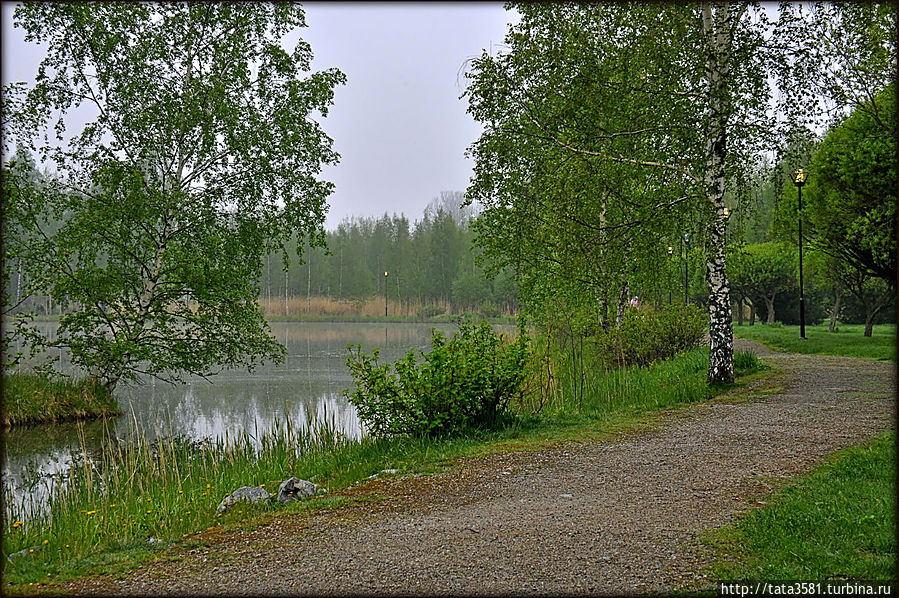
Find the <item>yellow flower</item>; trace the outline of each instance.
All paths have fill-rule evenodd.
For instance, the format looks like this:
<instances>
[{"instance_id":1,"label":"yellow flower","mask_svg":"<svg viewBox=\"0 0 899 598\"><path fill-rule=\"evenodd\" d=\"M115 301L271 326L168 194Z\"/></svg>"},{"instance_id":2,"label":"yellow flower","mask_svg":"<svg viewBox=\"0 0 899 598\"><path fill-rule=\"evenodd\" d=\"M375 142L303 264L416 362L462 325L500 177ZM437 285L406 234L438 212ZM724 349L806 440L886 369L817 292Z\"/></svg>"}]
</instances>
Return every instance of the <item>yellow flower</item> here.
<instances>
[{"instance_id":1,"label":"yellow flower","mask_svg":"<svg viewBox=\"0 0 899 598\"><path fill-rule=\"evenodd\" d=\"M178 492L179 494L183 494L183 490L179 490Z\"/></svg>"},{"instance_id":2,"label":"yellow flower","mask_svg":"<svg viewBox=\"0 0 899 598\"><path fill-rule=\"evenodd\" d=\"M45 545L49 544L49 540L46 540L46 538L43 542L44 546Z\"/></svg>"},{"instance_id":3,"label":"yellow flower","mask_svg":"<svg viewBox=\"0 0 899 598\"><path fill-rule=\"evenodd\" d=\"M71 545L67 544L66 543L65 548L70 548L70 546Z\"/></svg>"},{"instance_id":4,"label":"yellow flower","mask_svg":"<svg viewBox=\"0 0 899 598\"><path fill-rule=\"evenodd\" d=\"M110 508L115 508L116 506L116 504L112 504L111 503Z\"/></svg>"},{"instance_id":5,"label":"yellow flower","mask_svg":"<svg viewBox=\"0 0 899 598\"><path fill-rule=\"evenodd\" d=\"M152 512L151 510L147 510L146 513L147 514L151 514Z\"/></svg>"},{"instance_id":6,"label":"yellow flower","mask_svg":"<svg viewBox=\"0 0 899 598\"><path fill-rule=\"evenodd\" d=\"M151 498L147 498L147 502L151 502L152 499Z\"/></svg>"},{"instance_id":7,"label":"yellow flower","mask_svg":"<svg viewBox=\"0 0 899 598\"><path fill-rule=\"evenodd\" d=\"M265 486L264 482L263 484L259 484L261 485L259 486L264 488Z\"/></svg>"},{"instance_id":8,"label":"yellow flower","mask_svg":"<svg viewBox=\"0 0 899 598\"><path fill-rule=\"evenodd\" d=\"M29 553L34 553L34 549L29 549Z\"/></svg>"},{"instance_id":9,"label":"yellow flower","mask_svg":"<svg viewBox=\"0 0 899 598\"><path fill-rule=\"evenodd\" d=\"M206 486L207 489L211 488L211 486L212 485L208 484Z\"/></svg>"},{"instance_id":10,"label":"yellow flower","mask_svg":"<svg viewBox=\"0 0 899 598\"><path fill-rule=\"evenodd\" d=\"M93 511L86 511L86 514L90 516L91 515L95 514L97 511L95 510L91 510Z\"/></svg>"},{"instance_id":11,"label":"yellow flower","mask_svg":"<svg viewBox=\"0 0 899 598\"><path fill-rule=\"evenodd\" d=\"M191 513L191 511L187 511L187 513L185 514L190 515Z\"/></svg>"},{"instance_id":12,"label":"yellow flower","mask_svg":"<svg viewBox=\"0 0 899 598\"><path fill-rule=\"evenodd\" d=\"M203 491L202 496L206 496L207 494L208 493L204 492Z\"/></svg>"}]
</instances>

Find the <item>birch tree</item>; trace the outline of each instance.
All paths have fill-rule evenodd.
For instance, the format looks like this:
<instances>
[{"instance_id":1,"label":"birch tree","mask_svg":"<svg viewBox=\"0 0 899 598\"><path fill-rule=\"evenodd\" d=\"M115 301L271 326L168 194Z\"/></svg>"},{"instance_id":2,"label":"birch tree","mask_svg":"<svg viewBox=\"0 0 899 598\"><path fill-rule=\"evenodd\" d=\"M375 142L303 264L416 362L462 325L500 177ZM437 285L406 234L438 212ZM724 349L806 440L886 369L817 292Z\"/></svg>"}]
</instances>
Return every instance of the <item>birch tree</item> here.
<instances>
[{"instance_id":1,"label":"birch tree","mask_svg":"<svg viewBox=\"0 0 899 598\"><path fill-rule=\"evenodd\" d=\"M480 240L494 256L522 255L521 263L535 275L543 267L565 279L565 264L575 263L601 286L664 257L664 247L674 245L686 227L697 228L705 242L710 338L709 383L733 381L733 350L730 300L724 251L725 196L738 197L743 166L773 128L768 113L768 57L765 47L768 25L764 11L755 5L723 3L679 4L627 3L565 4L522 3L513 5L523 17L506 37L508 51L492 57L486 53L472 63L468 109L486 130L470 150L477 163L469 197L484 206ZM567 228L578 239L562 242L559 231ZM584 270L583 256L593 257L593 269ZM531 230L549 230L555 235L530 235ZM543 237L557 242L537 246Z\"/></svg>"},{"instance_id":2,"label":"birch tree","mask_svg":"<svg viewBox=\"0 0 899 598\"><path fill-rule=\"evenodd\" d=\"M322 164L334 163L338 157L316 119L327 115L335 86L345 81L338 69L310 72L311 48L301 39L290 52L279 44L284 36L305 23L302 8L291 3L24 3L15 9L15 25L24 28L27 40L44 44L48 50L32 87L17 83L4 88L4 136L31 146L58 173L53 183L4 205L4 221L14 223L28 240L18 245L16 258L36 272L52 273L44 289L57 301L65 300L81 308L61 317L56 345L68 348L74 361L111 389L121 380L142 373L172 381L187 373L209 375L224 367L253 364L282 355L283 349L271 336L256 303L262 258L268 251L285 247L294 233L320 244L330 183L317 179ZM90 117L83 130L67 134L65 115L77 108ZM53 217L64 220L60 229L52 235L44 224Z\"/></svg>"}]
</instances>

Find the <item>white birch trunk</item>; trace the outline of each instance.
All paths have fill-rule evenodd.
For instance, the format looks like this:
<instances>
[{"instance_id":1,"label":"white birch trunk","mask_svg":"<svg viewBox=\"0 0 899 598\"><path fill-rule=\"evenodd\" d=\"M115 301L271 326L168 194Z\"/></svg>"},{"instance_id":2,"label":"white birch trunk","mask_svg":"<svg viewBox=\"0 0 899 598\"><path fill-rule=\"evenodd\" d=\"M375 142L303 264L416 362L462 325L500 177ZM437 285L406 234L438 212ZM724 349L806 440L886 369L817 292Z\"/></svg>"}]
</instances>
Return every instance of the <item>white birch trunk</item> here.
<instances>
[{"instance_id":1,"label":"white birch trunk","mask_svg":"<svg viewBox=\"0 0 899 598\"><path fill-rule=\"evenodd\" d=\"M726 271L724 235L726 223L724 212L725 168L728 110L726 95L728 82L731 40L729 34L731 10L729 4L702 3L703 29L709 45L709 52L706 64L706 75L710 101L706 135L706 175L704 180L707 196L712 205L714 216L710 227L706 255L706 277L709 294L708 306L709 316L710 354L708 376L708 383L731 383L734 379L732 317L730 299L730 291Z\"/></svg>"}]
</instances>

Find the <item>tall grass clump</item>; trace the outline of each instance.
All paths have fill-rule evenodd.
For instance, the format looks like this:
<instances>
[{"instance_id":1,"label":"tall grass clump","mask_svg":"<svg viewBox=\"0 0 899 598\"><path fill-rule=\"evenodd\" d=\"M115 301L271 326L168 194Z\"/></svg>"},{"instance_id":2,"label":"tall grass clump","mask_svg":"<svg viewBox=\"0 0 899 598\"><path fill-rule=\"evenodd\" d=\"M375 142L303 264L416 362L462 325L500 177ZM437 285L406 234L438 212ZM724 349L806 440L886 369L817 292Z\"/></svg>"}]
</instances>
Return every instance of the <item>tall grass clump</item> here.
<instances>
[{"instance_id":1,"label":"tall grass clump","mask_svg":"<svg viewBox=\"0 0 899 598\"><path fill-rule=\"evenodd\" d=\"M25 550L22 554L4 562L8 581L42 579L73 568L73 563L90 561L91 555L154 546L209 527L217 522L214 513L222 498L240 486L259 485L275 493L280 482L291 476L317 480L324 485L358 475L356 467L371 467L372 455L366 457L367 443L352 442L338 433L334 422L311 422L299 428L287 421L255 437L248 433L200 442L171 438L149 441L133 423L132 441L121 441L109 434L99 451L90 452L85 449L71 456L72 467L48 480L49 499L36 506L28 495L15 498L9 489L4 489L5 512L2 547L3 557Z\"/></svg>"},{"instance_id":2,"label":"tall grass clump","mask_svg":"<svg viewBox=\"0 0 899 598\"><path fill-rule=\"evenodd\" d=\"M38 373L11 372L2 375L3 414L5 426L22 425L111 416L122 414L116 400L104 386L86 379L76 380L61 378L54 378Z\"/></svg>"}]
</instances>

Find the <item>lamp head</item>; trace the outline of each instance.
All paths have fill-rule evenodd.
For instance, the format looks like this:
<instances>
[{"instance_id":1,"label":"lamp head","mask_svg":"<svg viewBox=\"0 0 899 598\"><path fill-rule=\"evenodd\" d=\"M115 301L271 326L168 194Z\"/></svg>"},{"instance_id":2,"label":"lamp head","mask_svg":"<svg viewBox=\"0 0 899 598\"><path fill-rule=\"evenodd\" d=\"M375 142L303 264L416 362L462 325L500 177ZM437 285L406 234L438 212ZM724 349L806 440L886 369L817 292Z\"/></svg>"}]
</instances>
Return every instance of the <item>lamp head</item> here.
<instances>
[{"instance_id":1,"label":"lamp head","mask_svg":"<svg viewBox=\"0 0 899 598\"><path fill-rule=\"evenodd\" d=\"M805 183L807 179L808 173L801 168L798 168L793 172L792 177L794 183L797 187L801 187Z\"/></svg>"}]
</instances>

